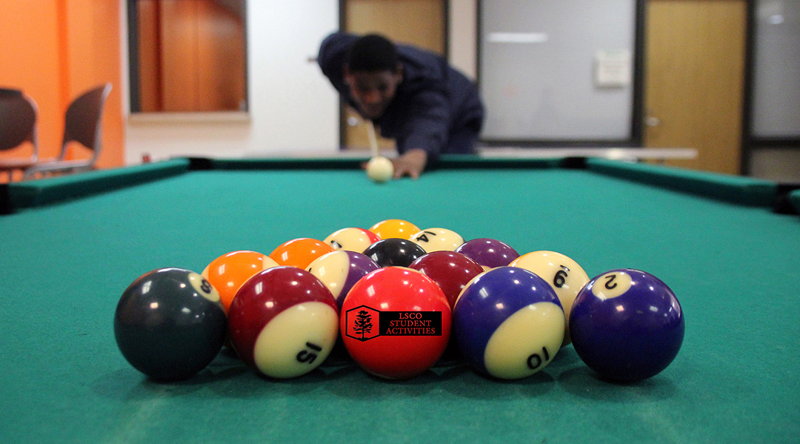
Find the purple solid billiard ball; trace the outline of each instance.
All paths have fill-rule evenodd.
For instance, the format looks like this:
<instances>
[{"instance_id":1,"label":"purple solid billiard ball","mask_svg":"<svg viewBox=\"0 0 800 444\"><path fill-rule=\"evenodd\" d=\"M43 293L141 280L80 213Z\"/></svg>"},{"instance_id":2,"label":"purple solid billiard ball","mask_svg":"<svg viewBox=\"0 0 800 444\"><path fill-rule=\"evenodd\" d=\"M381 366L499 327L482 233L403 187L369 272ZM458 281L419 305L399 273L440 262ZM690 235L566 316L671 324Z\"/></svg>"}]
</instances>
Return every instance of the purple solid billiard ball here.
<instances>
[{"instance_id":1,"label":"purple solid billiard ball","mask_svg":"<svg viewBox=\"0 0 800 444\"><path fill-rule=\"evenodd\" d=\"M486 238L473 239L464 243L454 251L465 255L484 267L491 268L509 265L512 261L520 256L516 250L507 244L498 240Z\"/></svg>"},{"instance_id":2,"label":"purple solid billiard ball","mask_svg":"<svg viewBox=\"0 0 800 444\"><path fill-rule=\"evenodd\" d=\"M654 376L666 368L676 356L681 346L684 335L684 316L677 298L670 288L655 276L643 271L631 269L619 269L609 271L594 278L583 288L574 301L569 321L569 328L573 346L583 362L605 379L622 382L634 382Z\"/></svg>"}]
</instances>

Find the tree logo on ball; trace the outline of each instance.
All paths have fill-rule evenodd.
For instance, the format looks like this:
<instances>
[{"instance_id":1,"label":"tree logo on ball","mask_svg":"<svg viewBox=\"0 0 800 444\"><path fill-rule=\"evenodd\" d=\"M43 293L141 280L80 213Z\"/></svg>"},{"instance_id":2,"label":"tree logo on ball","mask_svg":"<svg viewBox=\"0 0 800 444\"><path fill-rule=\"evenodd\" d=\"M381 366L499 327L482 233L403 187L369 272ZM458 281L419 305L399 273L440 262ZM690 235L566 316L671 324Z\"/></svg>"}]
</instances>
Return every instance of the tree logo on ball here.
<instances>
[{"instance_id":1,"label":"tree logo on ball","mask_svg":"<svg viewBox=\"0 0 800 444\"><path fill-rule=\"evenodd\" d=\"M365 341L373 338L379 336L379 331L375 327L372 320L380 317L380 312L372 308L365 306L360 306L346 311L346 321L347 325L346 334L347 336L360 341Z\"/></svg>"},{"instance_id":2,"label":"tree logo on ball","mask_svg":"<svg viewBox=\"0 0 800 444\"><path fill-rule=\"evenodd\" d=\"M366 341L381 336L442 336L442 313L438 311L381 311L362 305L346 311L346 336L361 341Z\"/></svg>"}]
</instances>

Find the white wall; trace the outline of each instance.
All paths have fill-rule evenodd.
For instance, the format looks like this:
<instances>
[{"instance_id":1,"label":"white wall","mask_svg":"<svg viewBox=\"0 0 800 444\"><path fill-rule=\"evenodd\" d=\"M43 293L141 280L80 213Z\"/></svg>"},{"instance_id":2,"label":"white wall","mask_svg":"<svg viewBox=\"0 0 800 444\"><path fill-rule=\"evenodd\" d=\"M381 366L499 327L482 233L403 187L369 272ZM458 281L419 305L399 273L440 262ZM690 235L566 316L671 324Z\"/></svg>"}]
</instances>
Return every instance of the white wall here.
<instances>
[{"instance_id":1,"label":"white wall","mask_svg":"<svg viewBox=\"0 0 800 444\"><path fill-rule=\"evenodd\" d=\"M211 118L195 121L179 118L138 119L129 117L127 121L125 160L127 165L141 162L142 155L146 153L156 160L177 156L205 156L228 157L254 156L269 153L300 152L335 152L338 148L338 97L315 63L308 62L308 58L316 56L319 44L326 35L338 28L338 0L251 0L247 2L248 24L248 44L249 118L243 121L216 121Z\"/></svg>"},{"instance_id":2,"label":"white wall","mask_svg":"<svg viewBox=\"0 0 800 444\"><path fill-rule=\"evenodd\" d=\"M478 11L477 0L450 0L449 7L449 58L452 65L474 80L477 76L477 17Z\"/></svg>"},{"instance_id":3,"label":"white wall","mask_svg":"<svg viewBox=\"0 0 800 444\"><path fill-rule=\"evenodd\" d=\"M317 54L319 44L326 35L338 28L339 0L249 0L247 4L248 24L248 71L250 112L245 120L217 119L209 117L190 120L183 116L166 117L162 115L127 117L125 160L127 165L140 163L144 153L157 160L178 156L237 157L289 153L336 153L339 147L339 98L316 64L307 60ZM449 49L452 63L474 79L476 71L476 46L477 0L449 0L450 24ZM127 31L123 29L123 58L127 58ZM123 72L127 73L127 60L122 60ZM124 14L126 0L120 0ZM124 16L121 23L128 23Z\"/></svg>"}]
</instances>

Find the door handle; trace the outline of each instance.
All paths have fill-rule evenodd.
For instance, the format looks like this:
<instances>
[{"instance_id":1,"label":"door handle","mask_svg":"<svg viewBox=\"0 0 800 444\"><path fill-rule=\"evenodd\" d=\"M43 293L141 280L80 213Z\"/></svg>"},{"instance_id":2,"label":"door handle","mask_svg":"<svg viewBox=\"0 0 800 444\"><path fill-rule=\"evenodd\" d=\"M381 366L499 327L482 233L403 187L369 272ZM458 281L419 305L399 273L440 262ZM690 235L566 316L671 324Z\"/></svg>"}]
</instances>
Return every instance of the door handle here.
<instances>
[{"instance_id":1,"label":"door handle","mask_svg":"<svg viewBox=\"0 0 800 444\"><path fill-rule=\"evenodd\" d=\"M662 120L658 118L653 116L649 116L645 118L645 125L649 127L655 127L660 125Z\"/></svg>"}]
</instances>

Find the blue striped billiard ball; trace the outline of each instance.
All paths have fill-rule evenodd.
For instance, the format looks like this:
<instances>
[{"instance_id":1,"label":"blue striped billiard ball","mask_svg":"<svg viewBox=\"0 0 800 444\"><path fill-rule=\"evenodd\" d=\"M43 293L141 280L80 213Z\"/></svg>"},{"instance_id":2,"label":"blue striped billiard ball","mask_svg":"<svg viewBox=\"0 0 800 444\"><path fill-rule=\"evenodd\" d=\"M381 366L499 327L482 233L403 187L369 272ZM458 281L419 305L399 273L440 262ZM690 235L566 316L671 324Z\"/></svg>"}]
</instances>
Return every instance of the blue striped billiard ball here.
<instances>
[{"instance_id":1,"label":"blue striped billiard ball","mask_svg":"<svg viewBox=\"0 0 800 444\"><path fill-rule=\"evenodd\" d=\"M531 375L541 370L552 361L562 344L566 322L563 310L555 293L548 283L530 271L515 267L499 267L485 272L474 278L464 289L456 302L453 313L453 333L456 338L459 350L473 368L479 372L501 379L520 379Z\"/></svg>"}]
</instances>

